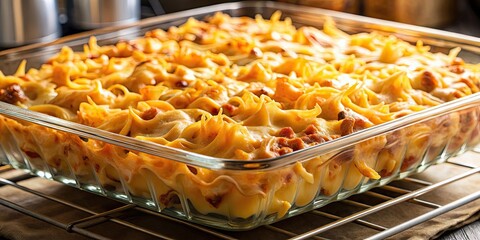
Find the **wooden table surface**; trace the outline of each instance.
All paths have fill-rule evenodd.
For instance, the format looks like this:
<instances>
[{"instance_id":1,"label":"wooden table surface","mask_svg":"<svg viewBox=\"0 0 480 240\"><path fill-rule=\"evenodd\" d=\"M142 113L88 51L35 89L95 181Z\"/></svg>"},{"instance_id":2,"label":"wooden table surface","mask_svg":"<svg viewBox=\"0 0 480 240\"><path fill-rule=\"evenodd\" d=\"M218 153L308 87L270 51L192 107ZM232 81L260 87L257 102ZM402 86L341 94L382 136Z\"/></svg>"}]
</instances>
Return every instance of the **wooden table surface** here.
<instances>
[{"instance_id":1,"label":"wooden table surface","mask_svg":"<svg viewBox=\"0 0 480 240\"><path fill-rule=\"evenodd\" d=\"M459 229L447 232L440 237L439 240L480 240L480 220L465 226Z\"/></svg>"}]
</instances>

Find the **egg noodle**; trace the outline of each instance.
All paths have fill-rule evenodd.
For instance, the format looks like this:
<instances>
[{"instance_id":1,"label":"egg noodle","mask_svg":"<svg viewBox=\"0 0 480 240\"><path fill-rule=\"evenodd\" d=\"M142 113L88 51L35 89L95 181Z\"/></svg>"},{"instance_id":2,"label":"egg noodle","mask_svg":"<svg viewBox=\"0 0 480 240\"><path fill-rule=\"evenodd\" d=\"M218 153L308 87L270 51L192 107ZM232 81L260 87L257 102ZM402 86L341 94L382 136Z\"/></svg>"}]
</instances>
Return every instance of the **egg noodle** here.
<instances>
[{"instance_id":1,"label":"egg noodle","mask_svg":"<svg viewBox=\"0 0 480 240\"><path fill-rule=\"evenodd\" d=\"M143 37L100 47L92 36L81 53L66 47L39 68L26 70L24 61L14 75L6 76L0 72L0 100L38 112L130 137L205 155L243 161L272 158L328 141L434 106L479 92L479 65L466 63L458 57L459 47L447 53L434 53L420 41L413 45L392 35L386 36L375 32L350 35L338 29L332 20L326 19L322 29L305 26L296 28L288 17L283 20L278 11L268 20L261 17L232 17L219 12L203 21L190 19L181 26L149 31ZM160 203L167 206L176 204L171 192L181 193L200 213L216 213L245 218L258 213L258 207L271 190L275 196L267 205L268 212L283 216L294 202L297 206L308 204L319 191L326 195L335 193L346 175L352 175L352 189L365 177L375 179L389 175L395 170L407 168L421 157L414 155L428 144L441 146L445 137L453 137L467 120L460 115L449 115L450 126L425 124L397 133L396 138L380 137L359 144L350 155L326 168L330 175L316 173L325 160L295 164L292 168L267 176L260 174L226 174L157 158L140 153L120 151L115 147L92 140L85 142L66 134L31 125L24 125L2 116L1 129L11 132L27 156L43 159L56 168L66 165L78 174L91 163L100 177L100 182L114 185L120 181L126 182L130 192L141 196L150 194L147 185L137 173L143 171L142 176L152 175ZM392 156L401 155L397 146L408 146L403 163ZM347 169L341 164L353 160L353 168ZM235 210L228 206L241 203L245 208ZM428 136L434 127L439 134Z\"/></svg>"}]
</instances>

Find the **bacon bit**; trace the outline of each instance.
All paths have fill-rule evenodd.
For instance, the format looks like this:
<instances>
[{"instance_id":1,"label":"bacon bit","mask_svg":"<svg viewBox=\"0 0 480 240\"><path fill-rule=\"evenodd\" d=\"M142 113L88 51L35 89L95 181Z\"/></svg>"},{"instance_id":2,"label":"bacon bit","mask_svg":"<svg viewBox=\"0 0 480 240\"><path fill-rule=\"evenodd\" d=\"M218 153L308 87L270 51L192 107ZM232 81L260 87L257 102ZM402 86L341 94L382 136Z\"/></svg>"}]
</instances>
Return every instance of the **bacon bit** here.
<instances>
[{"instance_id":1,"label":"bacon bit","mask_svg":"<svg viewBox=\"0 0 480 240\"><path fill-rule=\"evenodd\" d=\"M37 152L31 151L29 151L27 150L23 152L30 158L40 158L40 156Z\"/></svg>"},{"instance_id":2,"label":"bacon bit","mask_svg":"<svg viewBox=\"0 0 480 240\"><path fill-rule=\"evenodd\" d=\"M12 84L3 89L0 89L0 101L5 102L11 104L15 104L19 102L21 103L26 102L27 98L24 93L19 84Z\"/></svg>"},{"instance_id":3,"label":"bacon bit","mask_svg":"<svg viewBox=\"0 0 480 240\"><path fill-rule=\"evenodd\" d=\"M286 127L281 129L280 128L279 134L278 132L279 137L283 137L291 139L291 138L295 137L295 133L291 127Z\"/></svg>"},{"instance_id":4,"label":"bacon bit","mask_svg":"<svg viewBox=\"0 0 480 240\"><path fill-rule=\"evenodd\" d=\"M348 116L344 118L340 126L341 137L342 136L344 136L350 134L354 132L355 120L354 118Z\"/></svg>"},{"instance_id":5,"label":"bacon bit","mask_svg":"<svg viewBox=\"0 0 480 240\"><path fill-rule=\"evenodd\" d=\"M156 115L160 113L160 110L157 108L152 107L152 108L149 109L143 112L140 117L144 120L150 120L154 118L155 118Z\"/></svg>"},{"instance_id":6,"label":"bacon bit","mask_svg":"<svg viewBox=\"0 0 480 240\"><path fill-rule=\"evenodd\" d=\"M299 138L288 139L286 138L281 137L279 138L277 143L279 147L288 147L292 149L294 151L305 148L304 142Z\"/></svg>"},{"instance_id":7,"label":"bacon bit","mask_svg":"<svg viewBox=\"0 0 480 240\"><path fill-rule=\"evenodd\" d=\"M222 201L223 196L217 195L215 195L211 197L205 197L206 201L210 203L213 207L218 208L218 207Z\"/></svg>"},{"instance_id":8,"label":"bacon bit","mask_svg":"<svg viewBox=\"0 0 480 240\"><path fill-rule=\"evenodd\" d=\"M275 153L277 157L295 151L306 148L309 145L315 145L330 140L330 137L318 133L318 130L313 124L309 126L304 131L306 135L301 137L295 137L294 131L289 127L282 128L279 132L279 136L276 140L276 142L273 147L271 151Z\"/></svg>"},{"instance_id":9,"label":"bacon bit","mask_svg":"<svg viewBox=\"0 0 480 240\"><path fill-rule=\"evenodd\" d=\"M198 171L195 167L188 165L187 166L187 167L191 173L194 173L192 174L197 175Z\"/></svg>"},{"instance_id":10,"label":"bacon bit","mask_svg":"<svg viewBox=\"0 0 480 240\"><path fill-rule=\"evenodd\" d=\"M288 139L284 138L281 137L277 139L277 142L278 146L283 147L283 146L287 146L288 144L287 140Z\"/></svg>"},{"instance_id":11,"label":"bacon bit","mask_svg":"<svg viewBox=\"0 0 480 240\"><path fill-rule=\"evenodd\" d=\"M460 74L464 73L465 71L464 67L460 65L452 65L448 67L449 71L453 73Z\"/></svg>"},{"instance_id":12,"label":"bacon bit","mask_svg":"<svg viewBox=\"0 0 480 240\"><path fill-rule=\"evenodd\" d=\"M280 148L277 152L280 156L293 152L293 149L292 149L288 147L284 147Z\"/></svg>"},{"instance_id":13,"label":"bacon bit","mask_svg":"<svg viewBox=\"0 0 480 240\"><path fill-rule=\"evenodd\" d=\"M189 85L187 81L183 80L179 80L181 81L177 81L175 84L176 87L183 88L187 87Z\"/></svg>"},{"instance_id":14,"label":"bacon bit","mask_svg":"<svg viewBox=\"0 0 480 240\"><path fill-rule=\"evenodd\" d=\"M322 143L326 141L328 141L328 137L320 134L318 133L313 133L315 134L311 134L301 137L301 139L305 144L309 144L313 143L317 144Z\"/></svg>"},{"instance_id":15,"label":"bacon bit","mask_svg":"<svg viewBox=\"0 0 480 240\"><path fill-rule=\"evenodd\" d=\"M231 116L235 115L237 110L238 110L238 107L235 106L231 104L227 103L223 105L222 104L223 113L227 115L227 116Z\"/></svg>"},{"instance_id":16,"label":"bacon bit","mask_svg":"<svg viewBox=\"0 0 480 240\"><path fill-rule=\"evenodd\" d=\"M296 138L292 139L288 141L288 145L294 150L292 151L295 151L305 148L304 142L299 138Z\"/></svg>"},{"instance_id":17,"label":"bacon bit","mask_svg":"<svg viewBox=\"0 0 480 240\"><path fill-rule=\"evenodd\" d=\"M438 85L438 81L432 72L426 71L422 73L421 84L424 88L423 90L427 92L430 92L435 89Z\"/></svg>"},{"instance_id":18,"label":"bacon bit","mask_svg":"<svg viewBox=\"0 0 480 240\"><path fill-rule=\"evenodd\" d=\"M318 132L318 129L312 124L308 126L307 127L304 131L305 134L307 135L314 134Z\"/></svg>"}]
</instances>

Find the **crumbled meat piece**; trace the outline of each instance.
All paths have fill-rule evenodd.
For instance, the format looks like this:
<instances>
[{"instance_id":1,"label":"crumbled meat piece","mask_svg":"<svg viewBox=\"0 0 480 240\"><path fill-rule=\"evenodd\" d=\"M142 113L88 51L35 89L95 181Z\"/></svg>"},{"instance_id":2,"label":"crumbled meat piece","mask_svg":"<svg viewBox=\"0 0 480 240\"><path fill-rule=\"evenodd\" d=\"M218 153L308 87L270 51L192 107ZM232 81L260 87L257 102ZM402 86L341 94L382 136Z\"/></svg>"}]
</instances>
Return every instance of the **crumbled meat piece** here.
<instances>
[{"instance_id":1,"label":"crumbled meat piece","mask_svg":"<svg viewBox=\"0 0 480 240\"><path fill-rule=\"evenodd\" d=\"M288 146L294 151L299 150L305 148L304 142L299 138L293 138L288 141Z\"/></svg>"},{"instance_id":2,"label":"crumbled meat piece","mask_svg":"<svg viewBox=\"0 0 480 240\"><path fill-rule=\"evenodd\" d=\"M227 103L223 105L222 104L223 113L227 115L228 116L234 116L236 113L238 109L239 108L231 104Z\"/></svg>"},{"instance_id":3,"label":"crumbled meat piece","mask_svg":"<svg viewBox=\"0 0 480 240\"><path fill-rule=\"evenodd\" d=\"M24 93L20 86L17 84L12 84L3 89L0 89L0 101L12 104L21 103L26 102L27 98Z\"/></svg>"},{"instance_id":4,"label":"crumbled meat piece","mask_svg":"<svg viewBox=\"0 0 480 240\"><path fill-rule=\"evenodd\" d=\"M295 151L305 148L305 144L302 140L301 138L296 138L288 139L284 137L278 137L276 143L271 150L279 155L282 155Z\"/></svg>"},{"instance_id":5,"label":"crumbled meat piece","mask_svg":"<svg viewBox=\"0 0 480 240\"><path fill-rule=\"evenodd\" d=\"M295 137L295 133L291 127L286 127L281 129L280 128L279 134L278 132L279 137L283 137L291 139L291 138Z\"/></svg>"},{"instance_id":6,"label":"crumbled meat piece","mask_svg":"<svg viewBox=\"0 0 480 240\"><path fill-rule=\"evenodd\" d=\"M310 125L305 129L304 133L307 135L313 134L318 132L318 129L312 124Z\"/></svg>"},{"instance_id":7,"label":"crumbled meat piece","mask_svg":"<svg viewBox=\"0 0 480 240\"><path fill-rule=\"evenodd\" d=\"M422 73L421 84L423 88L422 90L427 91L425 92L430 92L435 89L438 85L438 81L432 72L426 71Z\"/></svg>"},{"instance_id":8,"label":"crumbled meat piece","mask_svg":"<svg viewBox=\"0 0 480 240\"><path fill-rule=\"evenodd\" d=\"M157 108L152 107L152 108L149 109L145 111L141 114L141 118L144 120L150 120L154 118L155 118L155 117L159 112L160 114L160 110Z\"/></svg>"},{"instance_id":9,"label":"crumbled meat piece","mask_svg":"<svg viewBox=\"0 0 480 240\"><path fill-rule=\"evenodd\" d=\"M314 134L309 134L301 137L301 140L306 144L310 144L314 143L315 144L322 143L329 140L327 136L319 134L320 133L312 133Z\"/></svg>"},{"instance_id":10,"label":"crumbled meat piece","mask_svg":"<svg viewBox=\"0 0 480 240\"><path fill-rule=\"evenodd\" d=\"M452 65L448 67L449 71L457 74L461 74L465 72L465 70L463 66L461 65Z\"/></svg>"},{"instance_id":11,"label":"crumbled meat piece","mask_svg":"<svg viewBox=\"0 0 480 240\"><path fill-rule=\"evenodd\" d=\"M293 150L291 148L287 147L283 147L281 148L276 152L281 156L282 155L283 155L293 152Z\"/></svg>"},{"instance_id":12,"label":"crumbled meat piece","mask_svg":"<svg viewBox=\"0 0 480 240\"><path fill-rule=\"evenodd\" d=\"M340 126L340 132L341 136L344 136L363 129L367 127L368 123L357 114L349 109L348 109L344 111L340 111L338 114L338 121L343 120Z\"/></svg>"},{"instance_id":13,"label":"crumbled meat piece","mask_svg":"<svg viewBox=\"0 0 480 240\"><path fill-rule=\"evenodd\" d=\"M356 120L353 118L348 116L344 118L340 126L340 131L342 136L344 136L350 134L354 132L354 128Z\"/></svg>"}]
</instances>

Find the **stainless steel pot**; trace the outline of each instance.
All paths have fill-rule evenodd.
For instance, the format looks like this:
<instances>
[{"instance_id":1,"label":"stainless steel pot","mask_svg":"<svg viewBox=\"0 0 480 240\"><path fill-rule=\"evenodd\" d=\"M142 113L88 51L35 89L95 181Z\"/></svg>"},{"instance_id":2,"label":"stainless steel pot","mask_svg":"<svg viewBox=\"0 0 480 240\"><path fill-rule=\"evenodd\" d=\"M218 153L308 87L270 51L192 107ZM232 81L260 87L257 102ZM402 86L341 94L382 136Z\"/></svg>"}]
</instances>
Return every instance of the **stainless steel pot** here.
<instances>
[{"instance_id":1,"label":"stainless steel pot","mask_svg":"<svg viewBox=\"0 0 480 240\"><path fill-rule=\"evenodd\" d=\"M73 27L80 29L93 29L113 25L117 25L137 21L140 17L140 0L68 0L67 2L68 20Z\"/></svg>"},{"instance_id":2,"label":"stainless steel pot","mask_svg":"<svg viewBox=\"0 0 480 240\"><path fill-rule=\"evenodd\" d=\"M0 0L0 48L5 48L18 46L38 42L49 41L59 37L61 34L60 26L58 22L57 5L56 0Z\"/></svg>"}]
</instances>

